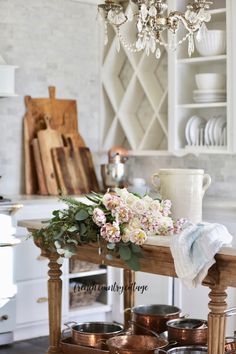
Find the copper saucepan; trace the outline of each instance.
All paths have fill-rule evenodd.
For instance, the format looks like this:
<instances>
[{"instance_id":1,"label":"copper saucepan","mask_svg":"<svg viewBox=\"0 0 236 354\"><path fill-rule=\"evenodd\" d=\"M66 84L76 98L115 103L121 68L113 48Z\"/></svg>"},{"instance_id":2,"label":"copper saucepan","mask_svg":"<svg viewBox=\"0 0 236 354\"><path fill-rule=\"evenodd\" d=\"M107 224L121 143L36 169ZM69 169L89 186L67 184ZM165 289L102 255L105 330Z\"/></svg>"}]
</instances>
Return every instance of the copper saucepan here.
<instances>
[{"instance_id":1,"label":"copper saucepan","mask_svg":"<svg viewBox=\"0 0 236 354\"><path fill-rule=\"evenodd\" d=\"M88 322L82 323L70 322L66 322L64 325L71 330L72 342L79 345L96 348L103 349L107 348L106 344L106 340L119 334L123 332L124 329L122 325L112 323L104 322Z\"/></svg>"},{"instance_id":2,"label":"copper saucepan","mask_svg":"<svg viewBox=\"0 0 236 354\"><path fill-rule=\"evenodd\" d=\"M131 310L132 318L133 321L159 334L166 331L167 328L166 323L168 320L179 318L181 310L176 306L157 304L151 305L142 305L126 310ZM146 334L145 330L142 329L134 325L134 334Z\"/></svg>"},{"instance_id":3,"label":"copper saucepan","mask_svg":"<svg viewBox=\"0 0 236 354\"><path fill-rule=\"evenodd\" d=\"M205 346L183 346L181 347L173 348L169 349L166 351L162 349L157 349L155 352L155 354L163 354L161 353L168 354L195 354L208 353L207 347Z\"/></svg>"},{"instance_id":4,"label":"copper saucepan","mask_svg":"<svg viewBox=\"0 0 236 354\"><path fill-rule=\"evenodd\" d=\"M180 346L187 345L207 345L207 336L208 328L206 320L187 318L183 319L177 319L171 320L167 322L168 340L175 340Z\"/></svg>"},{"instance_id":5,"label":"copper saucepan","mask_svg":"<svg viewBox=\"0 0 236 354\"><path fill-rule=\"evenodd\" d=\"M168 342L164 339L152 336L146 335L120 335L115 337L114 337L107 340L107 345L111 354L154 354L155 350L159 348L165 348Z\"/></svg>"}]
</instances>

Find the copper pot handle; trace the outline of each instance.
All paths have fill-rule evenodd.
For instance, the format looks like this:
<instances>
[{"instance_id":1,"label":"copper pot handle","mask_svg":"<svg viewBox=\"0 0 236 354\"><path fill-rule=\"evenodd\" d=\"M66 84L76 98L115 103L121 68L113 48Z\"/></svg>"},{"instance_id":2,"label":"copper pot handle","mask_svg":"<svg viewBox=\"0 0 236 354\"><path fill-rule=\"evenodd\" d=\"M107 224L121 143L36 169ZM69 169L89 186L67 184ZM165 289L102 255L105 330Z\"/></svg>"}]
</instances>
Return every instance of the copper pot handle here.
<instances>
[{"instance_id":1,"label":"copper pot handle","mask_svg":"<svg viewBox=\"0 0 236 354\"><path fill-rule=\"evenodd\" d=\"M233 307L229 309L225 311L224 310L224 314L228 317L235 315L236 315L236 307Z\"/></svg>"},{"instance_id":2,"label":"copper pot handle","mask_svg":"<svg viewBox=\"0 0 236 354\"><path fill-rule=\"evenodd\" d=\"M133 324L142 329L143 329L157 337L159 339L161 338L155 331L151 330L148 328L142 325L141 325L135 321L132 320L128 321L129 324Z\"/></svg>"},{"instance_id":3,"label":"copper pot handle","mask_svg":"<svg viewBox=\"0 0 236 354\"><path fill-rule=\"evenodd\" d=\"M129 311L131 312L132 310L132 308L125 308L123 312L125 313Z\"/></svg>"},{"instance_id":4,"label":"copper pot handle","mask_svg":"<svg viewBox=\"0 0 236 354\"><path fill-rule=\"evenodd\" d=\"M178 318L180 319L184 319L189 317L191 315L189 314L186 314L182 315Z\"/></svg>"},{"instance_id":5,"label":"copper pot handle","mask_svg":"<svg viewBox=\"0 0 236 354\"><path fill-rule=\"evenodd\" d=\"M148 328L142 325L141 325L135 321L131 320L127 322L130 324L134 324L143 329L152 334L159 339L162 339L159 334L152 330L151 330ZM168 347L169 345L172 346L179 344L177 343L179 342L172 340L174 341L169 341L168 343Z\"/></svg>"},{"instance_id":6,"label":"copper pot handle","mask_svg":"<svg viewBox=\"0 0 236 354\"><path fill-rule=\"evenodd\" d=\"M71 324L75 324L76 326L77 322L73 321L67 321L69 322L65 322L64 325L65 326L67 327L63 329L62 332L62 338L66 338L65 333L69 330L67 329L71 330L72 328L73 327L69 325Z\"/></svg>"}]
</instances>

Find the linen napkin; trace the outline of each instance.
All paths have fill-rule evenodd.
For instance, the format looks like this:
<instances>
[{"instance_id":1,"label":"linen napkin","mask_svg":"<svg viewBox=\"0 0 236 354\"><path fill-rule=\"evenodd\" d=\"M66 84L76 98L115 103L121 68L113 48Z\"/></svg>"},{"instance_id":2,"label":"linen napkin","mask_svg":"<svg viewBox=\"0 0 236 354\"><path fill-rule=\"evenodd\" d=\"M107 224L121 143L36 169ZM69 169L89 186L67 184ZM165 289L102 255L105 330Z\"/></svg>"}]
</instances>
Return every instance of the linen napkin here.
<instances>
[{"instance_id":1,"label":"linen napkin","mask_svg":"<svg viewBox=\"0 0 236 354\"><path fill-rule=\"evenodd\" d=\"M232 236L224 225L213 223L203 223L195 224L189 223L180 234L174 235L171 239L170 247L173 258L177 276L182 280L186 287L191 288L195 287L203 281L207 274L208 270L215 262L214 256L220 249L224 245L232 244Z\"/></svg>"}]
</instances>

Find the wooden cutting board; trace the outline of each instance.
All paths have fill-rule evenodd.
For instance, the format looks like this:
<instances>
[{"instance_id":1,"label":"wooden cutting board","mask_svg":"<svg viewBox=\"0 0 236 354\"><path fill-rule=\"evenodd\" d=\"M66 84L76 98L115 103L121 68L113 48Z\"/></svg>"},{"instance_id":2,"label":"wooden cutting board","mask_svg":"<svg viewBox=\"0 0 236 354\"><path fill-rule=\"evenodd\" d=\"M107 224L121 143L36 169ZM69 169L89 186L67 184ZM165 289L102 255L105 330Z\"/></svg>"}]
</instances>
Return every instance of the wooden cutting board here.
<instances>
[{"instance_id":1,"label":"wooden cutting board","mask_svg":"<svg viewBox=\"0 0 236 354\"><path fill-rule=\"evenodd\" d=\"M69 147L64 147L52 148L51 152L52 152L53 161L58 181L59 186L62 194L67 195L78 195L88 193L89 191L88 183L80 157L77 151L72 148L68 146Z\"/></svg>"},{"instance_id":2,"label":"wooden cutting board","mask_svg":"<svg viewBox=\"0 0 236 354\"><path fill-rule=\"evenodd\" d=\"M51 122L51 128L55 129L64 134L71 133L75 133L78 131L77 112L77 105L76 100L56 99L56 91L55 87L49 87L49 98L33 98L29 96L25 96L26 113L24 119L24 146L25 168L25 184L26 194L35 194L38 190L36 168L35 170L32 142L33 139L37 137L38 132L46 127L43 117L48 116L52 117Z\"/></svg>"},{"instance_id":3,"label":"wooden cutting board","mask_svg":"<svg viewBox=\"0 0 236 354\"><path fill-rule=\"evenodd\" d=\"M59 188L54 170L54 167L51 153L51 149L57 147L63 147L63 142L62 135L56 130L51 128L50 123L50 119L48 117L44 120L47 127L45 130L41 130L37 133L42 162L44 174L45 175L46 183L47 188L50 195L59 195Z\"/></svg>"},{"instance_id":4,"label":"wooden cutting board","mask_svg":"<svg viewBox=\"0 0 236 354\"><path fill-rule=\"evenodd\" d=\"M39 191L37 192L41 195L48 195L48 191L46 181L45 175L44 173L42 161L40 152L39 143L37 138L34 138L32 141L33 152L34 158L35 168L37 175L38 185Z\"/></svg>"},{"instance_id":5,"label":"wooden cutting board","mask_svg":"<svg viewBox=\"0 0 236 354\"><path fill-rule=\"evenodd\" d=\"M58 130L62 133L74 132L78 131L77 108L76 100L56 99L56 91L55 87L51 86L49 88L49 98L33 98L30 96L25 96L25 103L27 112L31 113L28 115L26 114L28 125L29 136L31 140L37 134L38 130L43 129L41 124L45 115L51 117L51 128Z\"/></svg>"},{"instance_id":6,"label":"wooden cutting board","mask_svg":"<svg viewBox=\"0 0 236 354\"><path fill-rule=\"evenodd\" d=\"M99 186L98 181L96 175L94 166L91 152L90 152L89 148L85 147L82 147L78 148L79 155L81 159L88 182L89 190L89 192L93 191L95 192L99 192Z\"/></svg>"}]
</instances>

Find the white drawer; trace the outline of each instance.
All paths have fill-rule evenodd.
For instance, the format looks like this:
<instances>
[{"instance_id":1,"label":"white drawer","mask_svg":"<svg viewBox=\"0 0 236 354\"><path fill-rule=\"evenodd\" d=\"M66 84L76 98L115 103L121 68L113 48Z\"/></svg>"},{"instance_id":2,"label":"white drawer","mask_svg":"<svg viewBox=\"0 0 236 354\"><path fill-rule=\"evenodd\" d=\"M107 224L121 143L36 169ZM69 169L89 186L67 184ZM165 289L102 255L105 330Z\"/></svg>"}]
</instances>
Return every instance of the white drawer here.
<instances>
[{"instance_id":1,"label":"white drawer","mask_svg":"<svg viewBox=\"0 0 236 354\"><path fill-rule=\"evenodd\" d=\"M0 333L10 332L14 330L15 329L16 319L16 313L15 315L16 307L16 302L15 298L10 298L12 299L8 299L0 300Z\"/></svg>"},{"instance_id":2,"label":"white drawer","mask_svg":"<svg viewBox=\"0 0 236 354\"><path fill-rule=\"evenodd\" d=\"M48 303L47 284L47 280L38 280L40 281L24 282L18 284L18 291L16 300L17 302L16 321L18 325L24 323L37 321L44 320L48 318Z\"/></svg>"},{"instance_id":3,"label":"white drawer","mask_svg":"<svg viewBox=\"0 0 236 354\"><path fill-rule=\"evenodd\" d=\"M32 239L25 240L25 238L20 238L22 242L14 247L14 277L16 282L27 280L43 278L47 277L48 267L48 259L40 257L40 248L36 247Z\"/></svg>"}]
</instances>

